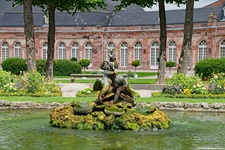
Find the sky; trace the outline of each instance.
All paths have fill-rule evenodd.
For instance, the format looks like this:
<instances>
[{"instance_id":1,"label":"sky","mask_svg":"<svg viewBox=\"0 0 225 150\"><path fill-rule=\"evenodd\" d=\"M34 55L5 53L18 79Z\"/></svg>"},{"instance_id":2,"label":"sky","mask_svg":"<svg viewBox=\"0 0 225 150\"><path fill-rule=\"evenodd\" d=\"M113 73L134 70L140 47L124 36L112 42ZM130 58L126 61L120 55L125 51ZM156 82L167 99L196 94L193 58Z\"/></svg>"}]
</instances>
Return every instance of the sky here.
<instances>
[{"instance_id":1,"label":"sky","mask_svg":"<svg viewBox=\"0 0 225 150\"><path fill-rule=\"evenodd\" d=\"M212 3L217 1L219 0L200 0L197 2L195 2L194 7L196 8L200 8ZM166 10L177 9L185 9L185 5L180 5L182 6L178 7L174 4L166 4L165 7ZM158 10L158 6L156 5L151 8L152 9L147 8L144 10L149 11L157 11Z\"/></svg>"}]
</instances>

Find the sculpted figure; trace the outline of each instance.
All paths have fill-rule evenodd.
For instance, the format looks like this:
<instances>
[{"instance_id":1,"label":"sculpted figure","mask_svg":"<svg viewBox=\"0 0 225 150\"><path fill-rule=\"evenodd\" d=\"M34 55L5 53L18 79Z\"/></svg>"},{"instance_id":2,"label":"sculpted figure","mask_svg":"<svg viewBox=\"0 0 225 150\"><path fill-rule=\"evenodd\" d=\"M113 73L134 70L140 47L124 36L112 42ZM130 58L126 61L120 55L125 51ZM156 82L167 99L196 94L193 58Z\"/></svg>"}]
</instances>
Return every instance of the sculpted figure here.
<instances>
[{"instance_id":1,"label":"sculpted figure","mask_svg":"<svg viewBox=\"0 0 225 150\"><path fill-rule=\"evenodd\" d=\"M122 76L117 76L115 79L115 95L113 101L115 104L118 100L120 96L121 97L125 100L129 102L133 103L134 99L133 101L133 95L131 89L129 87L127 80Z\"/></svg>"},{"instance_id":2,"label":"sculpted figure","mask_svg":"<svg viewBox=\"0 0 225 150\"><path fill-rule=\"evenodd\" d=\"M116 71L114 69L113 65L111 64L107 61L104 61L100 63L100 67L103 71L104 69L104 74L102 82L102 88L98 96L98 99L101 103L102 101L102 99L104 95L105 95L107 91L112 91L113 83L116 73Z\"/></svg>"}]
</instances>

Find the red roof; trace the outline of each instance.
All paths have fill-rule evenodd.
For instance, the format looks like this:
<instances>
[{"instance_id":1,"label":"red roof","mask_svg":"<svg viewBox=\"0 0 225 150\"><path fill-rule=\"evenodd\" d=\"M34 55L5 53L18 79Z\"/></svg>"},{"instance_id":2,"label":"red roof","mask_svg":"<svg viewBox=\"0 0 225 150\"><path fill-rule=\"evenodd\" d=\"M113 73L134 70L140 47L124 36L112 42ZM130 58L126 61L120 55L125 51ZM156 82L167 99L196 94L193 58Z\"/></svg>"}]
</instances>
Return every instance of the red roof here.
<instances>
[{"instance_id":1,"label":"red roof","mask_svg":"<svg viewBox=\"0 0 225 150\"><path fill-rule=\"evenodd\" d=\"M223 6L223 3L225 3L225 0L219 0L206 6L204 7L210 7L219 6Z\"/></svg>"}]
</instances>

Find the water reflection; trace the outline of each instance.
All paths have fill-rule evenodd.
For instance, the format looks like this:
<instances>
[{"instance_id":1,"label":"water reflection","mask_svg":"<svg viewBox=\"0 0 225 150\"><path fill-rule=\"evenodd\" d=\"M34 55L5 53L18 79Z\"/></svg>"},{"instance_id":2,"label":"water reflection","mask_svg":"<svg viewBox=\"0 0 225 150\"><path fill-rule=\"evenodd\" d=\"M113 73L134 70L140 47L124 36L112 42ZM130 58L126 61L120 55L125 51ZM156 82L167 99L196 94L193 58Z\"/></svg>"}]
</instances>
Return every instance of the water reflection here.
<instances>
[{"instance_id":1,"label":"water reflection","mask_svg":"<svg viewBox=\"0 0 225 150\"><path fill-rule=\"evenodd\" d=\"M121 150L148 149L171 149L175 150L184 149L211 148L225 148L225 144L222 142L225 132L225 113L204 113L182 112L166 112L172 121L170 129L157 131L145 132L123 131L91 131L83 130L61 129L50 127L49 121L49 110L0 110L0 149L36 149L41 150L57 149L70 150L72 149L76 150L87 149L97 150L101 149L106 150L110 150L117 149Z\"/></svg>"}]
</instances>

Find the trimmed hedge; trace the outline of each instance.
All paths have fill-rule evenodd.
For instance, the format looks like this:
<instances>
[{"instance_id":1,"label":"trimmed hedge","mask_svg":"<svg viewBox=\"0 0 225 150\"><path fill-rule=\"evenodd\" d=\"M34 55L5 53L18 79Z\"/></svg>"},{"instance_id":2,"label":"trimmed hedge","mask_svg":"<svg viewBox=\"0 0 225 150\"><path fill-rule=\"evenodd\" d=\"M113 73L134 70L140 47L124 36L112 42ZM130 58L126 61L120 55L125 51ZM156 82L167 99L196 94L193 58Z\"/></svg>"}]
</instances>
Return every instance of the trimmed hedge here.
<instances>
[{"instance_id":1,"label":"trimmed hedge","mask_svg":"<svg viewBox=\"0 0 225 150\"><path fill-rule=\"evenodd\" d=\"M53 67L54 72L54 76L70 76L70 74L77 74L81 73L82 69L82 67L79 63L69 60L55 60L54 63L54 69Z\"/></svg>"},{"instance_id":2,"label":"trimmed hedge","mask_svg":"<svg viewBox=\"0 0 225 150\"><path fill-rule=\"evenodd\" d=\"M8 72L11 72L12 74L19 75L21 72L22 70L22 72L27 70L26 61L25 59L19 58L8 58L2 62L2 69Z\"/></svg>"},{"instance_id":3,"label":"trimmed hedge","mask_svg":"<svg viewBox=\"0 0 225 150\"><path fill-rule=\"evenodd\" d=\"M173 98L191 98L200 99L204 99L208 98L212 99L225 98L225 94L216 94L218 95L210 94L192 94L188 95L182 94L164 94L161 92L153 92L151 93L153 97L158 97Z\"/></svg>"},{"instance_id":4,"label":"trimmed hedge","mask_svg":"<svg viewBox=\"0 0 225 150\"><path fill-rule=\"evenodd\" d=\"M76 74L81 73L82 69L82 67L79 63L69 60L65 60L65 59L63 60L56 60L55 59L53 68L54 72L54 76L68 76L71 74ZM4 71L10 72L13 74L19 75L21 71L27 71L26 60L27 59L19 58L9 58L5 60L4 60L2 64L2 67ZM36 66L37 72L38 72L43 75L45 75L46 69L46 60L42 60L36 60Z\"/></svg>"},{"instance_id":5,"label":"trimmed hedge","mask_svg":"<svg viewBox=\"0 0 225 150\"><path fill-rule=\"evenodd\" d=\"M207 79L212 77L212 73L214 73L225 72L225 58L221 58L217 59L213 58L208 58L210 59L206 59L199 61L200 62L196 63L195 68L195 74L196 74L202 78L203 80L207 80Z\"/></svg>"}]
</instances>

